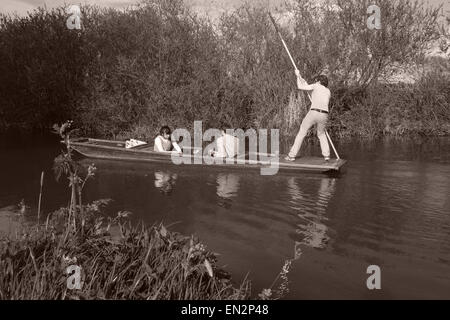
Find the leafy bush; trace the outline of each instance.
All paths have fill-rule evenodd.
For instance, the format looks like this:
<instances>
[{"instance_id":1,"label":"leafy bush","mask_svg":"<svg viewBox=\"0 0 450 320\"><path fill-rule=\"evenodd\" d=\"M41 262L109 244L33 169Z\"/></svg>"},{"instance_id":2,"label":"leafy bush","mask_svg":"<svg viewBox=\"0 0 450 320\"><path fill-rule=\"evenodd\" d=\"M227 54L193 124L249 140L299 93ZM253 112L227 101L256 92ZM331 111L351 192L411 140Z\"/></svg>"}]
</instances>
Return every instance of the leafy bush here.
<instances>
[{"instance_id":1,"label":"leafy bush","mask_svg":"<svg viewBox=\"0 0 450 320\"><path fill-rule=\"evenodd\" d=\"M70 117L78 123L85 135L113 138L135 138L152 140L162 125L191 128L195 120L203 120L206 126L216 126L224 119L236 128L279 128L284 135L295 134L309 103L303 93L296 93L293 69L269 19L265 8L246 5L223 15L216 24L189 11L181 0L146 0L134 7L121 11L90 6L82 6L82 30L68 30L64 24L67 17L62 7L50 10L39 8L23 18L2 15L0 26L0 106L0 131L12 127L45 128L56 122ZM448 118L446 94L447 78L441 75L449 70L445 64L434 74L429 73L415 84L405 86L402 93L398 84L384 86L377 80L389 77L403 67L423 63L424 52L430 40L439 38L438 18L439 8L426 9L419 0L378 1L382 14L382 30L368 30L366 23L368 1L340 0L320 5L311 0L298 0L275 14L284 37L304 78L309 80L320 72L329 75L333 96L331 130L342 136L370 136L416 132L427 134L449 134L444 122ZM403 125L405 111L417 122ZM435 110L435 122L431 123L429 110ZM370 116L370 126L363 126L363 120ZM428 130L430 125L439 126L440 130ZM403 110L415 104L415 110ZM384 119L385 110L392 119Z\"/></svg>"}]
</instances>

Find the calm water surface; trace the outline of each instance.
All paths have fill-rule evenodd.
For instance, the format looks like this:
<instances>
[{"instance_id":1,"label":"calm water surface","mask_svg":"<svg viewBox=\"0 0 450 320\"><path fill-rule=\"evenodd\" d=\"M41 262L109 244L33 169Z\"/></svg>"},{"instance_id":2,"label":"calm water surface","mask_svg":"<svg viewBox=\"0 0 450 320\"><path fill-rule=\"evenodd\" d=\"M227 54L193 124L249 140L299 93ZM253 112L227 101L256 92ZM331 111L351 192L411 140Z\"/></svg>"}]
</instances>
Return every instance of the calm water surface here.
<instances>
[{"instance_id":1,"label":"calm water surface","mask_svg":"<svg viewBox=\"0 0 450 320\"><path fill-rule=\"evenodd\" d=\"M287 260L292 262L288 276L290 281L288 299L378 299L450 298L450 138L424 140L382 141L370 144L358 142L346 143L339 146L341 157L349 160L343 173L337 176L307 173L260 176L258 171L226 170L214 168L183 167L95 160L98 175L86 187L86 200L108 198L115 199L108 210L112 214L120 210L133 211L135 221L143 220L148 224L163 221L172 230L187 234L196 234L212 250L221 254L219 262L231 273L236 281L241 281L247 274L252 281L254 294L270 286ZM35 145L24 148L4 147L0 149L0 231L9 233L22 218L14 214L15 206L23 197L30 208L25 220L32 223L36 210L41 170L46 172L43 206L47 212L67 204L69 193L67 189L68 181L55 182L51 170L52 160L59 150L58 144ZM382 289L374 292L366 289L367 267L373 264L380 266ZM305 152L320 153L317 145L310 145ZM84 165L94 162L83 160Z\"/></svg>"}]
</instances>

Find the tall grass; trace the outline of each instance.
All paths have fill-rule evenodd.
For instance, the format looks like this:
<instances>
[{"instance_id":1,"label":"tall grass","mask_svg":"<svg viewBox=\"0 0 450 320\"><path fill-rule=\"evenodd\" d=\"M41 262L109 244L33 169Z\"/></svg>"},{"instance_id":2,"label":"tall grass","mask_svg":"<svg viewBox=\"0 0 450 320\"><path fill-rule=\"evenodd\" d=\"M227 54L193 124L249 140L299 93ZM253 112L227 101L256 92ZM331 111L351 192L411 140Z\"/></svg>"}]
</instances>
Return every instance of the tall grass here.
<instances>
[{"instance_id":1,"label":"tall grass","mask_svg":"<svg viewBox=\"0 0 450 320\"><path fill-rule=\"evenodd\" d=\"M217 267L215 255L209 251L198 241L167 230L161 224L150 227L133 226L120 214L114 219L101 215L100 210L105 201L97 201L85 207L85 227L81 230L81 219L77 217L77 228L68 230L69 210L65 208L53 213L47 225L39 225L28 229L14 239L2 239L0 243L0 299L190 299L240 299L247 298L249 294L249 283L245 282L239 287L235 287L229 274ZM65 271L69 265L81 266L81 290L69 290L67 284L69 275Z\"/></svg>"},{"instance_id":2,"label":"tall grass","mask_svg":"<svg viewBox=\"0 0 450 320\"><path fill-rule=\"evenodd\" d=\"M365 138L373 138L385 135L392 136L412 135L435 136L441 136L450 134L450 73L442 73L433 66L431 70L423 75L415 84L378 84L363 91L358 92L349 97L346 103L335 105L335 110L332 114L334 131L342 137L357 136Z\"/></svg>"}]
</instances>

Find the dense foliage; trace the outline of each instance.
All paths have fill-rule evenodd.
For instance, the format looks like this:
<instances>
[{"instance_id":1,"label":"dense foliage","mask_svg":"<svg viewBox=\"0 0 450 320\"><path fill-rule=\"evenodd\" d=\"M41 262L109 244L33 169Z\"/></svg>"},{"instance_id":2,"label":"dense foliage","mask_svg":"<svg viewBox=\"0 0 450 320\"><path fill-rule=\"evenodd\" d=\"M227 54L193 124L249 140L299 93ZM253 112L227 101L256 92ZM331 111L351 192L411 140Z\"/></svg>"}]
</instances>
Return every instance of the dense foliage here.
<instances>
[{"instance_id":1,"label":"dense foliage","mask_svg":"<svg viewBox=\"0 0 450 320\"><path fill-rule=\"evenodd\" d=\"M296 93L293 69L264 8L246 6L222 16L219 21L211 21L192 12L179 0L148 0L126 10L101 9L93 6L83 6L81 12L82 30L70 30L65 26L68 15L63 8L35 10L26 17L0 16L0 130L11 128L48 128L55 122L71 118L84 130L84 134L94 136L151 139L162 125L191 128L194 120L203 120L206 126L215 126L224 120L235 127L280 128L283 135L295 133L308 104L305 95ZM408 0L378 1L382 14L382 30L369 30L366 25L368 1L339 0L332 4L318 5L312 0L298 0L274 14L302 74L308 80L320 72L329 75L333 95L331 131L342 136L356 135L372 137L383 134L417 133L437 135L450 133L450 82L448 57L415 75L418 81L408 84L390 84L389 80L406 66L410 67L424 63L424 53L430 41L439 36L438 23L439 9L426 9L420 2Z\"/></svg>"}]
</instances>

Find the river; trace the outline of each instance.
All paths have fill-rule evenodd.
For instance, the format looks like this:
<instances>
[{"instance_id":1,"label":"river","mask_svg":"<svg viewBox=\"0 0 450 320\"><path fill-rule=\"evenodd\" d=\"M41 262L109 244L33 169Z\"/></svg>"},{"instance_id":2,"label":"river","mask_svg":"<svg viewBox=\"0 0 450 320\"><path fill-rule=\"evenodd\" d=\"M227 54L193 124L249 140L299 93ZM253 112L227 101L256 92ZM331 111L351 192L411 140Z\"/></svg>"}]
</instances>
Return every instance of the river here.
<instances>
[{"instance_id":1,"label":"river","mask_svg":"<svg viewBox=\"0 0 450 320\"><path fill-rule=\"evenodd\" d=\"M261 176L258 171L229 170L207 167L182 167L170 165L83 160L83 164L94 162L98 168L95 178L88 183L85 192L86 202L106 197L114 200L107 211L112 214L120 210L132 211L134 221L143 221L148 225L162 221L172 230L188 235L195 234L214 252L220 253L219 264L232 274L235 281L239 282L247 276L252 282L253 295L271 286L286 262L290 263L287 299L450 299L450 138L412 139L382 140L371 143L356 141L337 144L341 157L349 160L341 174L332 176L314 173L280 173L274 176ZM49 212L67 204L69 196L68 181L64 178L57 184L51 171L52 161L61 147L55 142L40 142L0 147L0 232L10 234L21 220L34 223L39 191L40 173L45 170L43 210ZM365 284L369 276L366 269L371 265L379 265L381 274L381 290L369 290ZM22 198L29 207L24 218L13 212ZM308 147L308 152L320 154L319 147L315 144Z\"/></svg>"}]
</instances>

